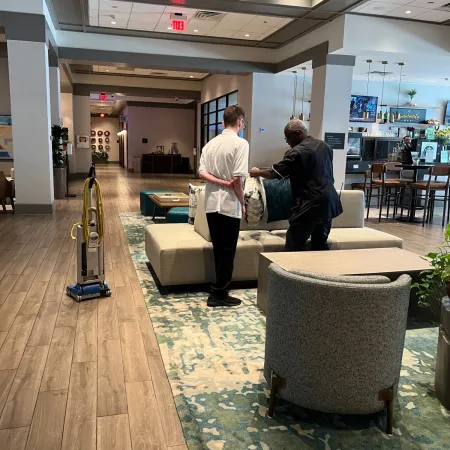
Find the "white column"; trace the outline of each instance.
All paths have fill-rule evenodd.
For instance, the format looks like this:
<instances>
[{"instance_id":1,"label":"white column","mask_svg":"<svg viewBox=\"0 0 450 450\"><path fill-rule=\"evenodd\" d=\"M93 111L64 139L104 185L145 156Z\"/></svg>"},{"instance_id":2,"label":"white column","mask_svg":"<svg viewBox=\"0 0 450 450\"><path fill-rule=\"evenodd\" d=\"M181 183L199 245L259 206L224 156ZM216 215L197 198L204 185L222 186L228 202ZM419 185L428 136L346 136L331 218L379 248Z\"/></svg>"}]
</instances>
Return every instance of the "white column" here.
<instances>
[{"instance_id":1,"label":"white column","mask_svg":"<svg viewBox=\"0 0 450 450\"><path fill-rule=\"evenodd\" d=\"M349 120L349 113L353 71L353 65L338 65L339 60L347 63L353 58L346 55L327 55L335 58L330 58L332 63L328 62L315 68L313 60L313 74L311 103L310 134L316 138L323 139L326 132L337 133L345 133L345 144L347 143ZM338 149L334 150L334 168L335 186L338 190L345 184L346 160L346 144L344 149Z\"/></svg>"},{"instance_id":2,"label":"white column","mask_svg":"<svg viewBox=\"0 0 450 450\"><path fill-rule=\"evenodd\" d=\"M11 107L13 126L14 158L16 191L16 213L52 213L54 197L53 180L53 169L51 145L49 72L48 59L48 48L45 43L37 42L7 40L10 85ZM23 69L25 61L27 66L30 70Z\"/></svg>"},{"instance_id":3,"label":"white column","mask_svg":"<svg viewBox=\"0 0 450 450\"><path fill-rule=\"evenodd\" d=\"M51 115L51 125L61 125L61 105L60 82L60 71L59 67L49 67L50 91Z\"/></svg>"},{"instance_id":4,"label":"white column","mask_svg":"<svg viewBox=\"0 0 450 450\"><path fill-rule=\"evenodd\" d=\"M75 165L77 173L85 173L87 176L92 163L91 148L87 149L78 148L76 142L78 135L85 135L90 137L91 128L90 117L90 96L73 95L73 110L74 132L74 143Z\"/></svg>"},{"instance_id":5,"label":"white column","mask_svg":"<svg viewBox=\"0 0 450 450\"><path fill-rule=\"evenodd\" d=\"M73 97L72 93L61 93L61 112L62 122L64 127L68 128L68 134L69 140L72 144L72 149L74 149L74 137L73 114ZM74 154L69 156L69 169L71 173L77 172L76 171Z\"/></svg>"}]
</instances>

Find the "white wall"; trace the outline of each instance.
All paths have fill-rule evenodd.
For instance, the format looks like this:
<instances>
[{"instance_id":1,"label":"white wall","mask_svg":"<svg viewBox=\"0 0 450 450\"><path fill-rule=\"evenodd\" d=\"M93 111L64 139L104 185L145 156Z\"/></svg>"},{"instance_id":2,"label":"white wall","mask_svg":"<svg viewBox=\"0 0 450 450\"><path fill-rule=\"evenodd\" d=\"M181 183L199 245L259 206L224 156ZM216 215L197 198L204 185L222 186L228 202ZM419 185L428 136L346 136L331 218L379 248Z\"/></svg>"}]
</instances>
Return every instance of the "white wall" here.
<instances>
[{"instance_id":1,"label":"white wall","mask_svg":"<svg viewBox=\"0 0 450 450\"><path fill-rule=\"evenodd\" d=\"M193 149L195 146L194 138L195 134L195 110L187 109L164 108L128 106L128 167L132 167L133 159L134 156L141 156L156 151L156 147L163 144L165 148L165 153L168 153L173 142L177 142L179 151L182 156L190 158L191 167L193 167ZM145 144L142 143L142 138L147 138L149 143Z\"/></svg>"},{"instance_id":2,"label":"white wall","mask_svg":"<svg viewBox=\"0 0 450 450\"><path fill-rule=\"evenodd\" d=\"M10 92L9 80L8 63L8 58L0 58L0 115L11 115Z\"/></svg>"},{"instance_id":3,"label":"white wall","mask_svg":"<svg viewBox=\"0 0 450 450\"><path fill-rule=\"evenodd\" d=\"M110 138L110 143L108 144L105 143L105 135L101 136L103 139L103 143L104 151L106 151L105 146L108 145L111 147L109 153L108 151L109 157L108 162L119 162L119 149L118 138L117 134L120 130L119 129L119 118L109 118L91 117L91 130L98 131L109 131L110 133L109 140ZM98 136L96 136L96 145L98 149Z\"/></svg>"}]
</instances>

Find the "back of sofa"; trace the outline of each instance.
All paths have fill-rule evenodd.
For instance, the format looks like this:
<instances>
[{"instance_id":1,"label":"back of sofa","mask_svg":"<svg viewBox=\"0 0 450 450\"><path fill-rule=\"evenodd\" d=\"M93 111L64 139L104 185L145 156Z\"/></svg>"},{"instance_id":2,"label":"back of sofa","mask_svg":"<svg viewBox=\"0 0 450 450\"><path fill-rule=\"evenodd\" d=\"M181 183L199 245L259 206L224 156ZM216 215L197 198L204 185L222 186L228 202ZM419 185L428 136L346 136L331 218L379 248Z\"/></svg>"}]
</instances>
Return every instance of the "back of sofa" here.
<instances>
[{"instance_id":1,"label":"back of sofa","mask_svg":"<svg viewBox=\"0 0 450 450\"><path fill-rule=\"evenodd\" d=\"M344 190L337 193L341 196L341 201L343 208L343 212L340 216L333 220L332 228L364 228L364 193L361 191ZM205 190L200 192L194 226L195 231L208 241L211 242L205 211ZM256 230L264 230L268 231L281 230L286 230L289 226L288 220L269 223L267 223L267 207L264 217L256 227L249 227L245 220L243 219L240 227L241 231Z\"/></svg>"},{"instance_id":2,"label":"back of sofa","mask_svg":"<svg viewBox=\"0 0 450 450\"><path fill-rule=\"evenodd\" d=\"M332 221L332 228L364 228L364 222L365 200L363 191L353 190L343 190L337 192L340 196L343 209L343 213Z\"/></svg>"}]
</instances>

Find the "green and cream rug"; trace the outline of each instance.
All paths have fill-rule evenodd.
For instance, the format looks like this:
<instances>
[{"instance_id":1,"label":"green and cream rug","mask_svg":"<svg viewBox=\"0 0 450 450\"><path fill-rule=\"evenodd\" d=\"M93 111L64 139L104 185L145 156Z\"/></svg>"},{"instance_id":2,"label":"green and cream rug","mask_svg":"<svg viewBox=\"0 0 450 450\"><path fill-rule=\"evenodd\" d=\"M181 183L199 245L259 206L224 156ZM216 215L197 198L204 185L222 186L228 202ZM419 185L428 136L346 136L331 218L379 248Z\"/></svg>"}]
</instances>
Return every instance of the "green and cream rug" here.
<instances>
[{"instance_id":1,"label":"green and cream rug","mask_svg":"<svg viewBox=\"0 0 450 450\"><path fill-rule=\"evenodd\" d=\"M189 449L230 450L269 450L322 449L326 450L417 449L450 449L450 415L436 399L433 387L437 328L428 328L408 331L407 335L395 414L395 434L390 437L382 432L383 415L365 416L350 416L332 415L309 411L278 401L276 419L266 418L268 392L263 374L265 327L265 319L256 306L254 290L243 290L232 293L243 300L242 306L232 309L209 309L205 302L207 296L205 292L164 295L158 291L148 266L144 248L144 227L152 221L138 214L127 213L120 215L130 250L154 327Z\"/></svg>"}]
</instances>

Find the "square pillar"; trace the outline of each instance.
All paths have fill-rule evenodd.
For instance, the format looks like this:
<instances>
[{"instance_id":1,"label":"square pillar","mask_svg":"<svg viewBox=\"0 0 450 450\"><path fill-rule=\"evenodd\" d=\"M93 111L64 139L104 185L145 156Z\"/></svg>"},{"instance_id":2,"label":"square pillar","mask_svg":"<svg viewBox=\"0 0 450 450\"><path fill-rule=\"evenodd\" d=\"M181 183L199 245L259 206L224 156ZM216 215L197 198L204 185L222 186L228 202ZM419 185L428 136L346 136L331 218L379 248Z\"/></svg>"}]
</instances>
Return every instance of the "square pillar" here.
<instances>
[{"instance_id":1,"label":"square pillar","mask_svg":"<svg viewBox=\"0 0 450 450\"><path fill-rule=\"evenodd\" d=\"M7 40L12 118L13 126L14 158L16 198L16 213L29 214L44 214L53 212L54 193L53 180L53 168L51 144L51 124L48 49L46 42L37 42L13 40ZM27 71L24 67L24 63L32 69Z\"/></svg>"},{"instance_id":2,"label":"square pillar","mask_svg":"<svg viewBox=\"0 0 450 450\"><path fill-rule=\"evenodd\" d=\"M88 149L80 148L76 143L78 135L87 135L90 142L91 125L90 110L90 96L77 95L73 95L73 115L74 137L74 151L76 172L87 175L92 164L92 151L90 145Z\"/></svg>"},{"instance_id":3,"label":"square pillar","mask_svg":"<svg viewBox=\"0 0 450 450\"><path fill-rule=\"evenodd\" d=\"M61 108L60 75L60 71L59 67L50 66L49 70L50 88L51 117L51 125L61 125L62 119Z\"/></svg>"},{"instance_id":4,"label":"square pillar","mask_svg":"<svg viewBox=\"0 0 450 450\"><path fill-rule=\"evenodd\" d=\"M334 149L334 173L336 189L341 189L345 184L346 161L347 157L346 150L348 135L350 102L352 85L353 69L356 57L347 55L335 55L331 54L313 61L313 76L311 102L310 135L323 140L326 132L335 133L345 133L345 144L343 149Z\"/></svg>"}]
</instances>

